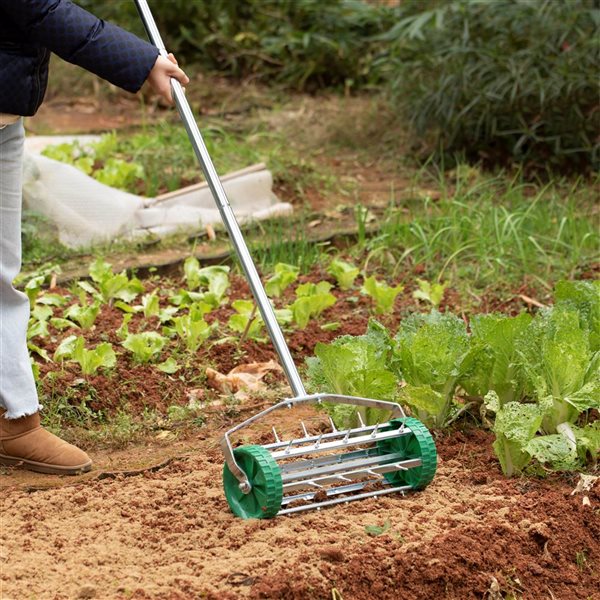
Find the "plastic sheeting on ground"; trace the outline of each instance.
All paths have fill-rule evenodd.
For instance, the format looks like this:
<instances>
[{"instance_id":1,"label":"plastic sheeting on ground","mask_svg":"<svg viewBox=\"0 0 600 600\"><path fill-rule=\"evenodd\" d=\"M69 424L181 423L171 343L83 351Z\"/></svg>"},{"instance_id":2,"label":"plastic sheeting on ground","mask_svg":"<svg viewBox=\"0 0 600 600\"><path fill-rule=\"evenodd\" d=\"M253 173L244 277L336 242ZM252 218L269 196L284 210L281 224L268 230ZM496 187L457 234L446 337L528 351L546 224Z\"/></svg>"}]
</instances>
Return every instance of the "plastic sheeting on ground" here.
<instances>
[{"instance_id":1,"label":"plastic sheeting on ground","mask_svg":"<svg viewBox=\"0 0 600 600\"><path fill-rule=\"evenodd\" d=\"M56 226L60 242L71 248L84 247L121 238L132 239L151 234L160 237L183 231L189 234L204 231L208 225L221 224L221 217L207 184L199 184L155 198L145 198L106 186L72 166L48 158L27 150L25 155L23 192L25 208L43 215ZM272 191L272 174L261 164L222 177L223 186L239 223L289 215L293 210L291 204L280 202Z\"/></svg>"}]
</instances>

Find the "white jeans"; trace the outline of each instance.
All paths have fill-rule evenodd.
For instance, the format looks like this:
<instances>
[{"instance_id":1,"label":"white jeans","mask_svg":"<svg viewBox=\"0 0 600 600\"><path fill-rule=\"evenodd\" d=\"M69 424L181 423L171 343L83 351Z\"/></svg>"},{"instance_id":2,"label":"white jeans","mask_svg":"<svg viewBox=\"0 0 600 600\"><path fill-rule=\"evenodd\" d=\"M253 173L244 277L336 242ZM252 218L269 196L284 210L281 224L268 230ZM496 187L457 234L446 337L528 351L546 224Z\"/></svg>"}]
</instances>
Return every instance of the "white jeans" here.
<instances>
[{"instance_id":1,"label":"white jeans","mask_svg":"<svg viewBox=\"0 0 600 600\"><path fill-rule=\"evenodd\" d=\"M27 347L26 335L29 316L29 301L26 295L16 290L11 284L21 269L21 217L22 195L22 165L24 134L22 118L17 123L0 128L0 407L6 409L5 418L17 418L35 413L40 409L37 392Z\"/></svg>"}]
</instances>

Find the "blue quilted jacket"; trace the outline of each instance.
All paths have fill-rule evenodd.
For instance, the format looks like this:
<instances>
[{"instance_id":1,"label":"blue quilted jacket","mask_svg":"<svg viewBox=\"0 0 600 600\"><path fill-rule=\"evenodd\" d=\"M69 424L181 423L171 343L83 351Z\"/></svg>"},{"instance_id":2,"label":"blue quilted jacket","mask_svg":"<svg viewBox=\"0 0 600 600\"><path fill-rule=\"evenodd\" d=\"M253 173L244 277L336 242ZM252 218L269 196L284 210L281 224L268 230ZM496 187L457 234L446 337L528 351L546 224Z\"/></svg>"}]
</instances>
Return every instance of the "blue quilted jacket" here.
<instances>
[{"instance_id":1,"label":"blue quilted jacket","mask_svg":"<svg viewBox=\"0 0 600 600\"><path fill-rule=\"evenodd\" d=\"M0 113L28 116L35 114L43 99L47 85L49 56L52 51L65 60L80 66L130 92L137 92L146 79L158 56L158 51L155 47L118 27L99 19L68 0L0 0Z\"/></svg>"}]
</instances>

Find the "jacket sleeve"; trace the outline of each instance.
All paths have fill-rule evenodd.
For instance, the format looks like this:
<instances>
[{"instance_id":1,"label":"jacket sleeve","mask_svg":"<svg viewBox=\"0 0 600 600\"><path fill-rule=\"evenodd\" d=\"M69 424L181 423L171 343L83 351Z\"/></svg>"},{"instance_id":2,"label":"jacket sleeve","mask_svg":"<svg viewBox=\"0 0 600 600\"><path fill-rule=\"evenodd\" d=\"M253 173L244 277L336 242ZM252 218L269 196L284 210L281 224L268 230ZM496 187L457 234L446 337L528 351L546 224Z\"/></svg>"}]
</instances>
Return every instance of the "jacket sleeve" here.
<instances>
[{"instance_id":1,"label":"jacket sleeve","mask_svg":"<svg viewBox=\"0 0 600 600\"><path fill-rule=\"evenodd\" d=\"M132 34L110 23L103 21L68 0L0 0L0 7L23 32L24 37L30 42L43 46L67 61L73 63L130 92L138 91L148 76L158 56L158 51L154 46Z\"/></svg>"}]
</instances>

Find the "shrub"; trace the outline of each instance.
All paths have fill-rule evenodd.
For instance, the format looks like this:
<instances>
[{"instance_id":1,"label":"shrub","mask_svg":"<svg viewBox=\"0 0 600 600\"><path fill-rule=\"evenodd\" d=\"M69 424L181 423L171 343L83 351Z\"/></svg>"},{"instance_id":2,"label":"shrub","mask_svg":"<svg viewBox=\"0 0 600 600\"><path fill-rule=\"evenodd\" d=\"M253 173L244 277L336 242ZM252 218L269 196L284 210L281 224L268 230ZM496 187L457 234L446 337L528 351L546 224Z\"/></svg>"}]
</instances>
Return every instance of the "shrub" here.
<instances>
[{"instance_id":1,"label":"shrub","mask_svg":"<svg viewBox=\"0 0 600 600\"><path fill-rule=\"evenodd\" d=\"M312 89L325 86L344 86L349 88L369 83L372 73L371 64L384 44L370 39L392 27L398 10L378 3L371 4L362 0L237 0L233 2L191 2L187 0L171 0L167 2L152 2L151 7L160 30L169 48L188 60L236 77L252 76L263 79L279 81L298 89ZM83 5L100 16L113 20L139 33L140 28L133 2L118 2L108 3L97 0L79 0Z\"/></svg>"},{"instance_id":2,"label":"shrub","mask_svg":"<svg viewBox=\"0 0 600 600\"><path fill-rule=\"evenodd\" d=\"M426 11L416 13L402 19L380 39L390 42L389 59L380 61L380 68L387 73L395 101L407 114L419 134L432 130L440 147L446 151L462 151L472 157L492 161L518 160L533 166L588 167L598 160L600 115L599 104L598 65L600 11L592 0L548 0L541 2L517 0L497 0L490 2L455 0Z\"/></svg>"}]
</instances>

